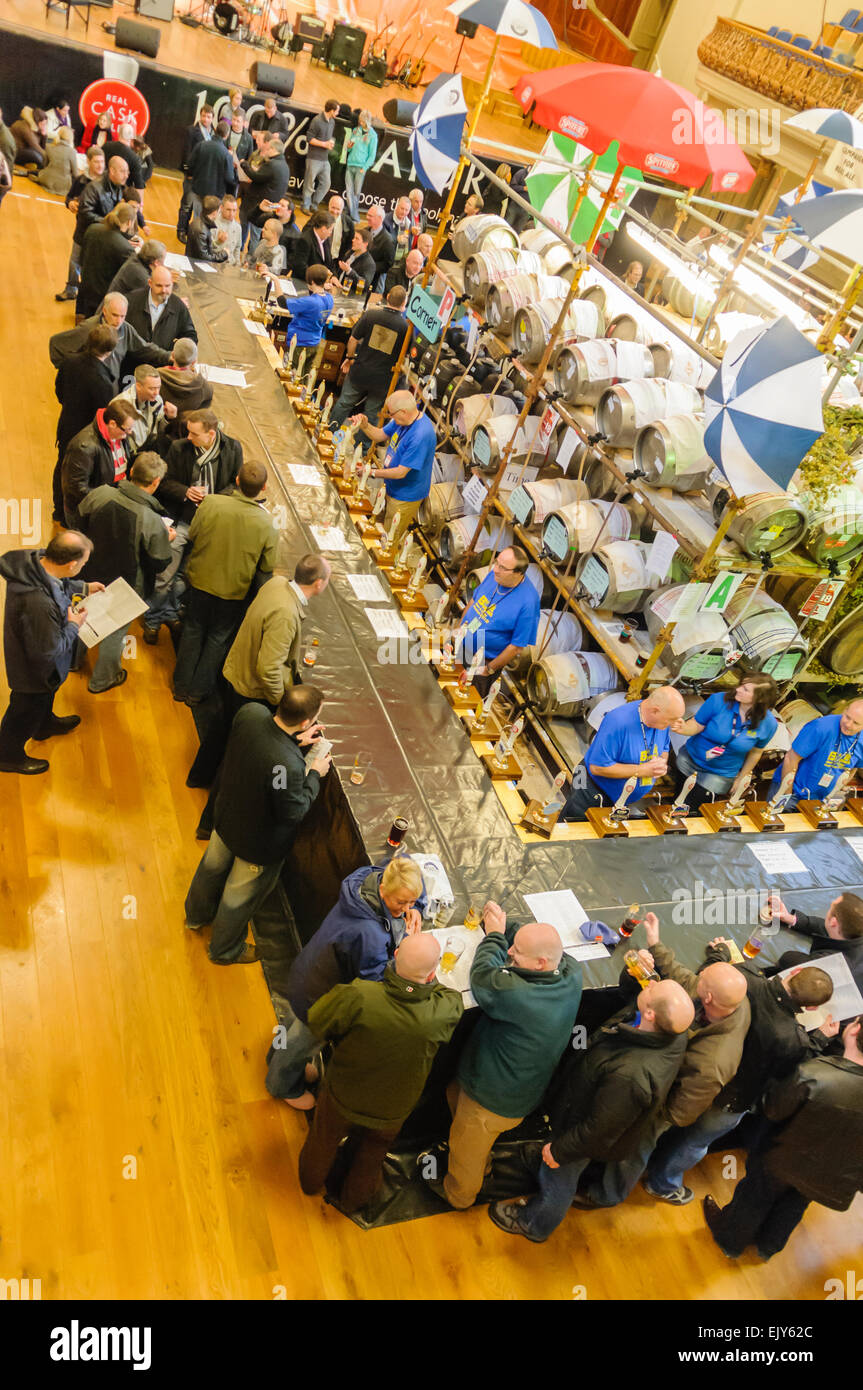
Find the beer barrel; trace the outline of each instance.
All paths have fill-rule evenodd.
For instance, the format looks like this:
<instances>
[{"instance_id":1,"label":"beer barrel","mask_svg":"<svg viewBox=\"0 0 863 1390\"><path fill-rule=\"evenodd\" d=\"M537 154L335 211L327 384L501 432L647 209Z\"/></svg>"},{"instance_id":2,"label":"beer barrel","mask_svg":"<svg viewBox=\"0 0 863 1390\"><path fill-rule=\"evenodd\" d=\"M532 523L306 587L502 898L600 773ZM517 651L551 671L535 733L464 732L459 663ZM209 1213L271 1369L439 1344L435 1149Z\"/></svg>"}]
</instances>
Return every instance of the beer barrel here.
<instances>
[{"instance_id":1,"label":"beer barrel","mask_svg":"<svg viewBox=\"0 0 863 1390\"><path fill-rule=\"evenodd\" d=\"M587 445L581 445L585 461L581 476L587 486L590 497L594 500L609 498L613 495L619 486L619 481L598 452ZM582 462L582 453L577 449L574 453L572 471L577 474Z\"/></svg>"},{"instance_id":2,"label":"beer barrel","mask_svg":"<svg viewBox=\"0 0 863 1390\"><path fill-rule=\"evenodd\" d=\"M647 343L647 329L637 316L629 312L620 312L609 322L606 332L606 337L643 344Z\"/></svg>"},{"instance_id":3,"label":"beer barrel","mask_svg":"<svg viewBox=\"0 0 863 1390\"><path fill-rule=\"evenodd\" d=\"M615 613L631 613L640 610L652 589L646 565L646 547L639 543L626 540L612 540L599 546L594 553L581 556L577 563L576 576L589 590L585 602L591 607L607 609Z\"/></svg>"},{"instance_id":4,"label":"beer barrel","mask_svg":"<svg viewBox=\"0 0 863 1390\"><path fill-rule=\"evenodd\" d=\"M600 283L586 285L578 294L579 299L592 302L598 307L601 312L605 315L607 303L607 297L605 289ZM580 283L584 284L584 280Z\"/></svg>"},{"instance_id":5,"label":"beer barrel","mask_svg":"<svg viewBox=\"0 0 863 1390\"><path fill-rule=\"evenodd\" d=\"M713 466L713 462L704 452L704 427L693 415L677 414L645 426L637 434L634 445L634 462L645 474L649 484L658 487L666 486L681 492L702 489Z\"/></svg>"},{"instance_id":6,"label":"beer barrel","mask_svg":"<svg viewBox=\"0 0 863 1390\"><path fill-rule=\"evenodd\" d=\"M654 342L649 344L649 349L654 361L653 375L677 382L683 382L703 390L715 373L715 368L688 345L676 340L672 343Z\"/></svg>"},{"instance_id":7,"label":"beer barrel","mask_svg":"<svg viewBox=\"0 0 863 1390\"><path fill-rule=\"evenodd\" d=\"M602 395L596 410L597 427L612 445L626 447L633 445L639 430L655 421L676 413L689 413L701 411L701 399L697 390L684 384L655 379L636 379L611 388Z\"/></svg>"},{"instance_id":8,"label":"beer barrel","mask_svg":"<svg viewBox=\"0 0 863 1390\"><path fill-rule=\"evenodd\" d=\"M543 262L539 255L526 251L508 248L483 251L468 258L464 266L464 290L476 305L483 306L491 286L516 274L541 274L544 270Z\"/></svg>"},{"instance_id":9,"label":"beer barrel","mask_svg":"<svg viewBox=\"0 0 863 1390\"><path fill-rule=\"evenodd\" d=\"M665 646L660 659L673 676L702 681L714 679L724 668L726 655L729 649L728 629L724 617L719 613L708 611L676 624L670 643ZM676 604L686 585L674 584L660 589L650 596L644 608L648 632L655 643L663 626L671 620Z\"/></svg>"},{"instance_id":10,"label":"beer barrel","mask_svg":"<svg viewBox=\"0 0 863 1390\"><path fill-rule=\"evenodd\" d=\"M818 654L822 663L839 676L854 678L863 677L863 612L858 612L839 622Z\"/></svg>"},{"instance_id":11,"label":"beer barrel","mask_svg":"<svg viewBox=\"0 0 863 1390\"><path fill-rule=\"evenodd\" d=\"M618 378L615 344L608 340L598 339L577 344L564 344L556 350L552 363L555 390L559 391L566 402L573 404L596 404L603 392L613 386ZM650 375L651 371L645 371L643 375Z\"/></svg>"},{"instance_id":12,"label":"beer barrel","mask_svg":"<svg viewBox=\"0 0 863 1390\"><path fill-rule=\"evenodd\" d=\"M561 478L535 481L524 485L524 490L530 498L532 505L522 524L526 526L539 525L554 511L570 503L581 500L588 500L589 494L585 482Z\"/></svg>"},{"instance_id":13,"label":"beer barrel","mask_svg":"<svg viewBox=\"0 0 863 1390\"><path fill-rule=\"evenodd\" d=\"M528 457L532 452L541 422L540 417L528 416L519 430L516 416L505 415L493 418L476 426L471 435L470 442L472 463L486 473L496 473L511 438L516 437L509 457L511 462Z\"/></svg>"},{"instance_id":14,"label":"beer barrel","mask_svg":"<svg viewBox=\"0 0 863 1390\"><path fill-rule=\"evenodd\" d=\"M590 501L577 501L564 505L548 515L543 524L542 541L556 563L561 564L573 549L579 553L593 549L599 537L602 541L623 540L629 537L631 521L626 509L620 504L594 498Z\"/></svg>"},{"instance_id":15,"label":"beer barrel","mask_svg":"<svg viewBox=\"0 0 863 1390\"><path fill-rule=\"evenodd\" d=\"M489 394L482 394L460 399L456 403L453 410L454 423L458 433L466 439L470 438L477 425L493 418L500 418L518 415L518 407L511 397L498 393L493 396Z\"/></svg>"},{"instance_id":16,"label":"beer barrel","mask_svg":"<svg viewBox=\"0 0 863 1390\"><path fill-rule=\"evenodd\" d=\"M791 678L808 653L808 641L797 632L797 623L775 599L761 590L753 594L749 588L738 590L727 606L725 615L729 624L732 646L740 649L748 665L752 668L772 675L779 681Z\"/></svg>"},{"instance_id":17,"label":"beer barrel","mask_svg":"<svg viewBox=\"0 0 863 1390\"><path fill-rule=\"evenodd\" d=\"M441 529L440 538L440 553L444 563L460 562L464 555L476 530L479 520L479 515L468 515L446 521ZM491 538L487 529L483 529L477 544L474 558L477 567L489 563L491 548Z\"/></svg>"},{"instance_id":18,"label":"beer barrel","mask_svg":"<svg viewBox=\"0 0 863 1390\"><path fill-rule=\"evenodd\" d=\"M543 274L536 275L518 274L491 287L486 302L486 317L489 325L499 333L506 334L511 332L516 311L520 308L542 299L563 299L568 292L568 283L560 277Z\"/></svg>"},{"instance_id":19,"label":"beer barrel","mask_svg":"<svg viewBox=\"0 0 863 1390\"><path fill-rule=\"evenodd\" d=\"M526 362L532 365L539 362L560 314L560 299L550 299L520 308L515 313L513 324L513 347ZM602 332L603 321L597 307L589 302L575 300L569 305L561 331L564 337L569 340L594 338Z\"/></svg>"},{"instance_id":20,"label":"beer barrel","mask_svg":"<svg viewBox=\"0 0 863 1390\"><path fill-rule=\"evenodd\" d=\"M542 259L544 272L554 275L559 275L571 280L574 267L571 254L566 246L555 233L544 227L536 227L523 232L520 237L521 246L525 250L535 253Z\"/></svg>"},{"instance_id":21,"label":"beer barrel","mask_svg":"<svg viewBox=\"0 0 863 1390\"><path fill-rule=\"evenodd\" d=\"M525 676L531 667L543 656L549 656L581 649L583 639L583 631L580 623L575 615L565 609L552 610L548 609L541 610L536 641L533 645L522 650L511 669L519 676Z\"/></svg>"},{"instance_id":22,"label":"beer barrel","mask_svg":"<svg viewBox=\"0 0 863 1390\"><path fill-rule=\"evenodd\" d=\"M776 711L787 731L789 747L803 727L808 723L822 716L823 711L818 709L808 701L798 696L778 705Z\"/></svg>"},{"instance_id":23,"label":"beer barrel","mask_svg":"<svg viewBox=\"0 0 863 1390\"><path fill-rule=\"evenodd\" d=\"M527 680L529 699L541 716L573 717L585 701L597 695L618 688L618 675L610 659L600 653L573 651L543 657L530 669Z\"/></svg>"},{"instance_id":24,"label":"beer barrel","mask_svg":"<svg viewBox=\"0 0 863 1390\"><path fill-rule=\"evenodd\" d=\"M464 515L466 510L462 500L460 486L454 482L432 484L428 496L421 502L418 514L419 523L429 536L437 536L446 522Z\"/></svg>"},{"instance_id":25,"label":"beer barrel","mask_svg":"<svg viewBox=\"0 0 863 1390\"><path fill-rule=\"evenodd\" d=\"M801 501L788 495L753 494L746 498L740 510L736 513L727 533L749 556L757 558L763 550L774 556L781 555L796 545L804 535L807 523L807 512ZM727 495L721 491L714 506L714 516L718 523L724 510L724 500Z\"/></svg>"},{"instance_id":26,"label":"beer barrel","mask_svg":"<svg viewBox=\"0 0 863 1390\"><path fill-rule=\"evenodd\" d=\"M704 290L695 292L684 284L674 275L669 274L664 277L662 284L662 293L671 308L683 318L691 320L694 316L697 321L702 322L706 319L715 300L715 287L706 285Z\"/></svg>"},{"instance_id":27,"label":"beer barrel","mask_svg":"<svg viewBox=\"0 0 863 1390\"><path fill-rule=\"evenodd\" d=\"M863 550L863 494L853 483L833 489L823 501L816 502L806 493L800 494L800 500L808 512L808 524L804 544L809 555L820 565L825 565L829 559L844 561L856 556Z\"/></svg>"},{"instance_id":28,"label":"beer barrel","mask_svg":"<svg viewBox=\"0 0 863 1390\"><path fill-rule=\"evenodd\" d=\"M498 249L507 249L518 250L519 246L518 236L504 219L494 215L480 214L461 219L454 228L452 236L453 252L459 261L464 262L471 256L487 250Z\"/></svg>"}]
</instances>

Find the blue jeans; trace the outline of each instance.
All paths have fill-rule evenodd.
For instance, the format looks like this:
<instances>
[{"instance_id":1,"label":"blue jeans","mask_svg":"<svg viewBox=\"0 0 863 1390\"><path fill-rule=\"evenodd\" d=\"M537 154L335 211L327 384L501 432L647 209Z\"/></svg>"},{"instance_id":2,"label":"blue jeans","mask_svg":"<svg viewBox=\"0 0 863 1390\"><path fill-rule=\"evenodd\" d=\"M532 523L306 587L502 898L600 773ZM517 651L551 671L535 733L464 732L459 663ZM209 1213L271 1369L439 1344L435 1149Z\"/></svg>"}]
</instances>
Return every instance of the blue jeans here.
<instances>
[{"instance_id":1,"label":"blue jeans","mask_svg":"<svg viewBox=\"0 0 863 1390\"><path fill-rule=\"evenodd\" d=\"M283 1046L272 1045L267 1055L268 1067L266 1085L269 1093L276 1098L297 1098L305 1092L304 1070L306 1063L310 1062L321 1046L321 1040L297 1017L293 1016L286 1033Z\"/></svg>"},{"instance_id":2,"label":"blue jeans","mask_svg":"<svg viewBox=\"0 0 863 1390\"><path fill-rule=\"evenodd\" d=\"M589 1161L588 1155L553 1170L542 1160L538 1175L539 1195L530 1199L520 1214L519 1221L536 1238L547 1239L564 1219L576 1193L580 1177Z\"/></svg>"},{"instance_id":3,"label":"blue jeans","mask_svg":"<svg viewBox=\"0 0 863 1390\"><path fill-rule=\"evenodd\" d=\"M365 170L347 166L345 170L345 195L350 215L354 222L359 222L359 198L366 174Z\"/></svg>"},{"instance_id":4,"label":"blue jeans","mask_svg":"<svg viewBox=\"0 0 863 1390\"><path fill-rule=\"evenodd\" d=\"M214 830L192 881L185 902L186 921L195 928L213 922L209 958L213 963L228 964L237 960L243 953L249 920L276 883L283 861L260 866L236 857Z\"/></svg>"},{"instance_id":5,"label":"blue jeans","mask_svg":"<svg viewBox=\"0 0 863 1390\"><path fill-rule=\"evenodd\" d=\"M323 161L311 160L307 155L305 167L302 195L303 211L310 212L313 204L317 206L324 200L329 190L331 182L331 168L328 158Z\"/></svg>"},{"instance_id":6,"label":"blue jeans","mask_svg":"<svg viewBox=\"0 0 863 1390\"><path fill-rule=\"evenodd\" d=\"M734 777L727 777L704 770L694 762L683 746L676 755L676 766L678 774L678 791L686 779L694 773L698 779L688 796L688 803L693 811L710 799L708 793L721 797L726 796L734 782Z\"/></svg>"},{"instance_id":7,"label":"blue jeans","mask_svg":"<svg viewBox=\"0 0 863 1390\"><path fill-rule=\"evenodd\" d=\"M245 599L232 600L221 598L190 586L188 592L186 613L173 679L174 694L179 698L205 699L214 691L218 677L232 642L241 624L245 609Z\"/></svg>"},{"instance_id":8,"label":"blue jeans","mask_svg":"<svg viewBox=\"0 0 863 1390\"><path fill-rule=\"evenodd\" d=\"M647 1166L645 1177L650 1188L662 1194L670 1194L682 1187L685 1174L704 1157L712 1143L734 1129L746 1112L735 1112L711 1107L691 1125L682 1129L672 1128L662 1137Z\"/></svg>"},{"instance_id":9,"label":"blue jeans","mask_svg":"<svg viewBox=\"0 0 863 1390\"><path fill-rule=\"evenodd\" d=\"M189 525L180 521L175 524L175 536L171 543L172 557L167 567L157 577L148 612L142 616L142 622L145 627L158 631L162 623L172 623L179 620L179 601L184 589L182 575L185 564L185 554L188 543Z\"/></svg>"},{"instance_id":10,"label":"blue jeans","mask_svg":"<svg viewBox=\"0 0 863 1390\"><path fill-rule=\"evenodd\" d=\"M636 1151L626 1159L605 1163L598 1179L590 1184L587 1190L587 1196L597 1206L614 1206L626 1200L641 1176L655 1147L658 1136L662 1131L653 1126L643 1136Z\"/></svg>"}]
</instances>

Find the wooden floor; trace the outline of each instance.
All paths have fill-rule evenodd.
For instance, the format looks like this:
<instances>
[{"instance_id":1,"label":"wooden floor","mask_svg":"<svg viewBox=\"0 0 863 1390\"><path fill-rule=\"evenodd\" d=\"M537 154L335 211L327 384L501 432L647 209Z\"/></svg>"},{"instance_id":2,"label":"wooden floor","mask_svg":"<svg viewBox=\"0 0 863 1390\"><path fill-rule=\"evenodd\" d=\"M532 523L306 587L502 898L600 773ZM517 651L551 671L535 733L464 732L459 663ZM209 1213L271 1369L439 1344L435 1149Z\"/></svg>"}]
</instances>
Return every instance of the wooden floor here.
<instances>
[{"instance_id":1,"label":"wooden floor","mask_svg":"<svg viewBox=\"0 0 863 1390\"><path fill-rule=\"evenodd\" d=\"M764 1267L751 1257L732 1265L717 1252L703 1225L699 1204L669 1210L639 1191L624 1207L606 1213L573 1213L546 1246L535 1246L499 1233L481 1209L364 1233L320 1200L301 1197L295 1169L306 1120L265 1093L263 1060L274 1019L260 967L219 969L206 962L205 943L183 929L183 898L200 851L193 834L204 794L183 786L195 742L191 715L170 697L168 646L139 645L124 688L98 697L87 695L85 674L70 676L57 703L61 713L80 712L83 723L75 734L45 746L52 770L38 778L0 777L2 868L0 875L0 1166L3 1178L1 1277L41 1278L44 1298L570 1299L579 1285L590 1299L822 1299L824 1281L853 1267L861 1246L861 1204L844 1216L813 1207L785 1253ZM0 438L0 499L28 497L42 506L42 544L50 535L50 481L57 410L46 339L72 320L71 306L52 300L63 281L72 222L62 204L18 176L0 211ZM157 174L148 197L148 215L171 246L179 184ZM696 1194L730 1195L718 1158L710 1158L695 1175ZM6 534L0 549L19 548L18 536Z\"/></svg>"}]
</instances>

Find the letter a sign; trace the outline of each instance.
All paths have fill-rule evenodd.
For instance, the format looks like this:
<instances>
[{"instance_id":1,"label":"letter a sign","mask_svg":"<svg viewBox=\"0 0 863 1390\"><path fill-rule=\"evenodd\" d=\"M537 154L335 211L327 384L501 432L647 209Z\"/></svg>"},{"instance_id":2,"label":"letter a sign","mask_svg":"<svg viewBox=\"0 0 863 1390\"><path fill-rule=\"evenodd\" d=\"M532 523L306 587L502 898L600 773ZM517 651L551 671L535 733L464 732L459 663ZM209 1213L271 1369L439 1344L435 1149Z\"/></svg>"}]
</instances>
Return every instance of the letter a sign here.
<instances>
[{"instance_id":1,"label":"letter a sign","mask_svg":"<svg viewBox=\"0 0 863 1390\"><path fill-rule=\"evenodd\" d=\"M710 611L720 613L724 612L728 604L742 582L745 576L741 574L723 573L714 580L701 606L701 612Z\"/></svg>"}]
</instances>

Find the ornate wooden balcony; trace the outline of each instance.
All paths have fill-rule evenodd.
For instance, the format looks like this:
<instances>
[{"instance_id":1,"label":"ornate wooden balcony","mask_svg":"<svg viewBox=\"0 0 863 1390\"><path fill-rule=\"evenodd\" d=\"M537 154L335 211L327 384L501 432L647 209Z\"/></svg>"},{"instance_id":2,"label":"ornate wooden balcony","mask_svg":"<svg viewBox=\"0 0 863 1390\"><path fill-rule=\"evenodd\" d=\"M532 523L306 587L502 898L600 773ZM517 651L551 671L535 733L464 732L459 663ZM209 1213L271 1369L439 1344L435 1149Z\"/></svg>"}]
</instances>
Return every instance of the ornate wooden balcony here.
<instances>
[{"instance_id":1,"label":"ornate wooden balcony","mask_svg":"<svg viewBox=\"0 0 863 1390\"><path fill-rule=\"evenodd\" d=\"M704 66L764 96L797 110L819 107L839 108L853 114L863 105L863 73L771 37L764 31L732 20L718 18L712 32L699 44L698 57Z\"/></svg>"}]
</instances>

